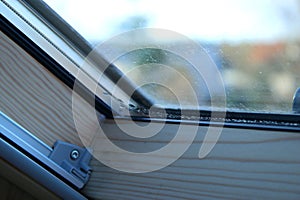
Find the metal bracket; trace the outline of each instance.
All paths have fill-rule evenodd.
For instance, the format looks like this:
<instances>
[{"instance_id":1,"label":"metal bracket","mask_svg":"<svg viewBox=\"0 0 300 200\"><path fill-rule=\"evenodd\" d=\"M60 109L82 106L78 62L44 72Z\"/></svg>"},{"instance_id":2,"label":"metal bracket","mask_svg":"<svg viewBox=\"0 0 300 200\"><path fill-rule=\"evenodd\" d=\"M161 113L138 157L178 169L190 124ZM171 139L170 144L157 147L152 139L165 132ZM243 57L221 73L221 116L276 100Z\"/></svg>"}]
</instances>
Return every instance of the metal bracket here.
<instances>
[{"instance_id":1,"label":"metal bracket","mask_svg":"<svg viewBox=\"0 0 300 200\"><path fill-rule=\"evenodd\" d=\"M89 151L85 148L80 147L76 145L68 143L61 141L57 140L53 146L53 150L48 157L52 160L57 164L74 176L75 176L79 179L85 184L88 180L91 172L91 168L88 165L91 159L91 155Z\"/></svg>"},{"instance_id":2,"label":"metal bracket","mask_svg":"<svg viewBox=\"0 0 300 200\"><path fill-rule=\"evenodd\" d=\"M25 155L32 162L37 162L43 164L40 166L45 166L45 169L50 169L54 172L56 172L52 174L60 175L63 179L77 188L80 189L86 184L89 178L91 173L91 169L88 165L92 157L89 149L84 148L76 145L61 141L57 141L52 148L47 145L40 140L32 134L26 130L0 111L0 141L9 143L17 149L22 149ZM0 157L4 155L2 153L0 150ZM35 171L31 171L32 175L34 175ZM19 162L20 166L23 164Z\"/></svg>"}]
</instances>

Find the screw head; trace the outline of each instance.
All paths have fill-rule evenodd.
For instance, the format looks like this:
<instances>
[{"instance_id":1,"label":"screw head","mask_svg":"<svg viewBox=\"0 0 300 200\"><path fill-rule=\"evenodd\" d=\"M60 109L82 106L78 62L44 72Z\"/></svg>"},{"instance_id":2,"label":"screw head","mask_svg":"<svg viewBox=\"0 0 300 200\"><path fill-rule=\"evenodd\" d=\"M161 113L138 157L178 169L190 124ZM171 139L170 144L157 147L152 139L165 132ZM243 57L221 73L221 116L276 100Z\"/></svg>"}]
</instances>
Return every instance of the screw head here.
<instances>
[{"instance_id":1,"label":"screw head","mask_svg":"<svg viewBox=\"0 0 300 200\"><path fill-rule=\"evenodd\" d=\"M78 150L76 149L75 149L71 151L70 156L72 160L76 160L79 156L80 154Z\"/></svg>"}]
</instances>

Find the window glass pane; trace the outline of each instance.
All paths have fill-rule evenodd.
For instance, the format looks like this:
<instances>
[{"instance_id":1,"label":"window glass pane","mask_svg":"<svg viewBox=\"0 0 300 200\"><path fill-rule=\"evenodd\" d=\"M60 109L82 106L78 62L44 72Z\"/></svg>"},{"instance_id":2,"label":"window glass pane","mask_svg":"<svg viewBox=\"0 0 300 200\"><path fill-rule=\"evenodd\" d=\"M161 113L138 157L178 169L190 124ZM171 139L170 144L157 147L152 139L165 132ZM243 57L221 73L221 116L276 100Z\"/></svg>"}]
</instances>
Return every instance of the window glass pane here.
<instances>
[{"instance_id":1,"label":"window glass pane","mask_svg":"<svg viewBox=\"0 0 300 200\"><path fill-rule=\"evenodd\" d=\"M93 45L107 40L116 35L132 29L147 27L152 28L163 28L183 34L202 46L217 66L225 84L227 108L233 110L291 113L293 94L300 85L300 0L255 0L251 1L235 0L220 1L215 0L205 1L193 1L125 0L106 1L90 0L81 1L67 0L45 0L49 5ZM190 63L167 52L159 49L142 49L144 50L130 52L116 60L115 64L124 72L142 65L135 73L127 73L128 77L137 82L146 78L155 80L160 79L168 80L177 92L175 96L169 89L159 85L149 84L142 87L147 95L151 97L156 103L165 107L178 107L178 95L182 95L183 106L190 108L199 108L194 102L190 102L190 90L185 87L179 77L156 64L162 64L170 66L179 71L189 80L200 99L200 106L210 106L208 91L204 80L191 70ZM167 42L180 45L180 41L172 41L172 38L167 38Z\"/></svg>"}]
</instances>

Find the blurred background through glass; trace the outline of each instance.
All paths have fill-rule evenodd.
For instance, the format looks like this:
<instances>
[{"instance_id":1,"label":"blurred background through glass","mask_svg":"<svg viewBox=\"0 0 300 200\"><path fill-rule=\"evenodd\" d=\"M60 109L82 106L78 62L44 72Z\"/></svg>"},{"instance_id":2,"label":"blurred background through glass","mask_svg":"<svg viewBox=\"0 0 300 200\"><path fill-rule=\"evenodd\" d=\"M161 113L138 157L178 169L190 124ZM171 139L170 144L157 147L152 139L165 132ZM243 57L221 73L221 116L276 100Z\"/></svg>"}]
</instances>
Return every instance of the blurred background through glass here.
<instances>
[{"instance_id":1,"label":"blurred background through glass","mask_svg":"<svg viewBox=\"0 0 300 200\"><path fill-rule=\"evenodd\" d=\"M300 0L255 0L251 1L241 0L180 1L138 0L118 0L110 1L88 0L83 1L75 0L46 0L45 2L51 7L82 35L89 42L94 46L122 32L144 27L168 29L185 35L201 45L212 58L222 74L226 90L228 110L235 110L260 112L287 113L291 112L292 99L296 88L300 87ZM128 77L137 82L146 76L167 79L178 88L178 94L185 96L186 100L185 104L186 108L199 107L188 102L189 91L185 89L175 77L161 69L147 64L163 62L179 70L194 83L200 98L204 106L209 106L209 98L207 98L205 84L200 77L195 77L187 63L168 54L158 49L148 49L141 51L131 52L116 61L116 65L124 72L138 66L145 65ZM160 86L148 85L143 88L157 103L165 107L177 107L176 97L165 88ZM167 42L180 43L180 41L172 41L172 38L166 38Z\"/></svg>"}]
</instances>

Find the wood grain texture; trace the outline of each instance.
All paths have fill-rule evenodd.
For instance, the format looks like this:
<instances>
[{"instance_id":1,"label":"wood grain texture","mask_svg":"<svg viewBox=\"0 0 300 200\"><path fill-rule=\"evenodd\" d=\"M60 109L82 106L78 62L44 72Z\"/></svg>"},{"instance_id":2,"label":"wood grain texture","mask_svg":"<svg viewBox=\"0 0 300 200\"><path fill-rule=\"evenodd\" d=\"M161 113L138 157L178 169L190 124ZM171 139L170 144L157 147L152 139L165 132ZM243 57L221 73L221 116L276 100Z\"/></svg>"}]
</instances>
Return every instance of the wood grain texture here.
<instances>
[{"instance_id":1,"label":"wood grain texture","mask_svg":"<svg viewBox=\"0 0 300 200\"><path fill-rule=\"evenodd\" d=\"M213 199L217 198L224 199L300 199L300 135L293 133L275 132L235 129L223 129L221 137L219 141L209 156L204 159L198 159L198 153L207 129L206 127L200 127L198 134L190 148L185 152L181 158L169 166L159 171L142 174L131 174L114 170L109 168L94 160L93 163L94 171L92 177L85 190L86 194L104 199ZM157 149L167 144L169 141L168 135L172 135L177 129L176 125L166 125L159 134L147 140L135 140L124 134L118 134L119 130L114 123L107 123L102 126L110 135L111 140L123 148L137 152L153 151L153 147ZM142 163L131 163L125 160L123 164L134 167L138 166L155 164L155 160L150 158ZM163 158L156 158L158 161Z\"/></svg>"},{"instance_id":2,"label":"wood grain texture","mask_svg":"<svg viewBox=\"0 0 300 200\"><path fill-rule=\"evenodd\" d=\"M300 134L280 132L225 128L218 143L208 157L200 160L197 156L207 128L201 126L193 143L183 156L169 166L158 171L148 173L136 174L121 172L105 166L95 159L92 162L93 172L90 180L82 192L93 199L300 199ZM55 140L59 139L81 145L74 123L72 111L72 91L51 74L42 66L1 33L0 38L1 69L0 74L1 83L0 88L0 109L50 146ZM174 135L177 129L176 125L167 125L155 136L145 140L139 140L122 133L112 121L106 120L102 127L109 134L109 138L116 144L125 149L138 152L148 152L165 146ZM87 143L98 130L98 123L94 119L84 102L79 102L79 113L83 116L82 120L83 128L80 132L85 136ZM148 165L155 164L152 159L141 164ZM131 167L137 166L125 160ZM137 131L133 127L131 131ZM124 125L129 122L123 121Z\"/></svg>"},{"instance_id":3,"label":"wood grain texture","mask_svg":"<svg viewBox=\"0 0 300 200\"><path fill-rule=\"evenodd\" d=\"M71 93L72 91L55 77L34 59L8 38L1 31L0 38L0 64L1 68L0 73L0 98L1 96L0 107L1 111L23 126L31 132L39 136L39 138L51 146L57 139L59 139L80 145L80 141L77 135L73 120L72 111L72 104Z\"/></svg>"}]
</instances>

